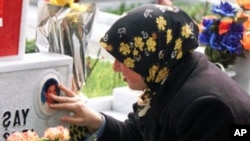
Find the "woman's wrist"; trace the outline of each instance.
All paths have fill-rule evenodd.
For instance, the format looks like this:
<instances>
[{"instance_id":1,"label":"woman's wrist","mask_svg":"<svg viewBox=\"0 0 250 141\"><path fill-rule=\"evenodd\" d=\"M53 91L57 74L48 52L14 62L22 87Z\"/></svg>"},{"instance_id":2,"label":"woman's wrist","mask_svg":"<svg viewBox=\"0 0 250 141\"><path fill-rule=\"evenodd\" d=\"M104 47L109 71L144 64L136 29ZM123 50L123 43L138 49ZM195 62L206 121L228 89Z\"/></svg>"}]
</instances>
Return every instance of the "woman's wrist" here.
<instances>
[{"instance_id":1,"label":"woman's wrist","mask_svg":"<svg viewBox=\"0 0 250 141\"><path fill-rule=\"evenodd\" d=\"M86 140L84 141L91 141L99 139L102 135L104 131L106 123L106 119L104 115L101 114L101 119L102 117L101 123L99 127L95 132L91 133L88 135Z\"/></svg>"},{"instance_id":2,"label":"woman's wrist","mask_svg":"<svg viewBox=\"0 0 250 141\"><path fill-rule=\"evenodd\" d=\"M97 111L97 115L95 119L96 120L91 121L89 125L91 126L87 126L87 128L90 134L91 134L97 131L101 125L103 121L103 115L98 112Z\"/></svg>"}]
</instances>

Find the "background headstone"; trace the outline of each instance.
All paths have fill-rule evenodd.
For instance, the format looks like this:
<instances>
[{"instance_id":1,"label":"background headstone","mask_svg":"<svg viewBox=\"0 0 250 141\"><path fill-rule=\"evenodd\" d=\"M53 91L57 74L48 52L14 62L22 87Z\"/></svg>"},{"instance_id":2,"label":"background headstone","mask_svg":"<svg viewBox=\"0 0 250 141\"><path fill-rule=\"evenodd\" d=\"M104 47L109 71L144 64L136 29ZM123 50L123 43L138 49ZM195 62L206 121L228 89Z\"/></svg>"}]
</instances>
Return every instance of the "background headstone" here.
<instances>
[{"instance_id":1,"label":"background headstone","mask_svg":"<svg viewBox=\"0 0 250 141\"><path fill-rule=\"evenodd\" d=\"M23 55L25 50L25 35L26 19L28 3L28 0L17 0L19 1L13 0L0 0L0 21L2 22L0 28L0 61L3 60L9 60L18 59L22 58Z\"/></svg>"}]
</instances>

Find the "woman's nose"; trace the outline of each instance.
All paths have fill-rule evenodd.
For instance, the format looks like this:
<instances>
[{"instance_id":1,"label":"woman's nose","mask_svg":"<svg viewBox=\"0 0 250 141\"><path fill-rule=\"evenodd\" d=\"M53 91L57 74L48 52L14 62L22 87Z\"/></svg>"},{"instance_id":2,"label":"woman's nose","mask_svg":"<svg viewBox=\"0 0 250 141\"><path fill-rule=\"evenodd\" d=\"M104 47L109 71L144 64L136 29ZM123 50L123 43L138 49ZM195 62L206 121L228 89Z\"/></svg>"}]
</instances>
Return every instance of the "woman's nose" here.
<instances>
[{"instance_id":1,"label":"woman's nose","mask_svg":"<svg viewBox=\"0 0 250 141\"><path fill-rule=\"evenodd\" d=\"M116 59L115 58L113 65L113 70L116 72L120 72L121 68L120 70L120 62Z\"/></svg>"}]
</instances>

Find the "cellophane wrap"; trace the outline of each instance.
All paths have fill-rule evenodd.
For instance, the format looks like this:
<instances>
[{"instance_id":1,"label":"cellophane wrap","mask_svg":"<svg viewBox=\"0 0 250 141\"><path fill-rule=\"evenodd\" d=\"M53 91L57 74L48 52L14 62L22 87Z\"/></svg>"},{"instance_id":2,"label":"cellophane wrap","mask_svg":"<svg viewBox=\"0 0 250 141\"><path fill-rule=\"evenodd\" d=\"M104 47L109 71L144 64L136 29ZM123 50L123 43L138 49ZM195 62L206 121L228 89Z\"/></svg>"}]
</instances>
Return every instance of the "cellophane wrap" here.
<instances>
[{"instance_id":1,"label":"cellophane wrap","mask_svg":"<svg viewBox=\"0 0 250 141\"><path fill-rule=\"evenodd\" d=\"M74 8L68 5L63 6L59 6L51 4L47 2L38 2L38 22L36 34L36 46L38 52L50 52L63 54L71 56L73 59L73 82L76 87L77 91L79 91L85 82L86 78L86 62L88 42L89 42L92 30L92 26L96 15L97 8L95 3L74 3Z\"/></svg>"}]
</instances>

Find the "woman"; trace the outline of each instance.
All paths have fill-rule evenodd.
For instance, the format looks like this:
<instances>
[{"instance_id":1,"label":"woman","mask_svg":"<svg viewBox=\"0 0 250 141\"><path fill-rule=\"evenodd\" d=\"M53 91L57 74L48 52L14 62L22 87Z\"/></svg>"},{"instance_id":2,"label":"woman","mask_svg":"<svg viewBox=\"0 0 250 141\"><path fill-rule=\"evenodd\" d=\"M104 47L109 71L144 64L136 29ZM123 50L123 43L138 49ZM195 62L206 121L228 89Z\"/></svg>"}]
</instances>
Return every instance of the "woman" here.
<instances>
[{"instance_id":1,"label":"woman","mask_svg":"<svg viewBox=\"0 0 250 141\"><path fill-rule=\"evenodd\" d=\"M54 100L60 103L51 105L51 108L69 110L75 114L71 117L62 117L61 121L84 127L80 132L89 134L91 138L96 138L101 141L192 141L196 140L203 141L225 141L229 140L230 131L229 131L231 124L250 124L250 96L244 91L230 78L211 63L207 59L203 54L194 51L197 47L198 27L186 13L174 6L168 6L148 4L136 8L130 11L123 16L116 22L112 26L101 40L101 44L115 59L113 69L118 72L121 72L124 78L130 88L138 90L144 90L144 92L139 98L138 102L133 105L133 113L128 114L128 120L121 122L105 114L96 112L81 102L71 90L59 84L59 88L69 97L63 97L53 96Z\"/></svg>"}]
</instances>

